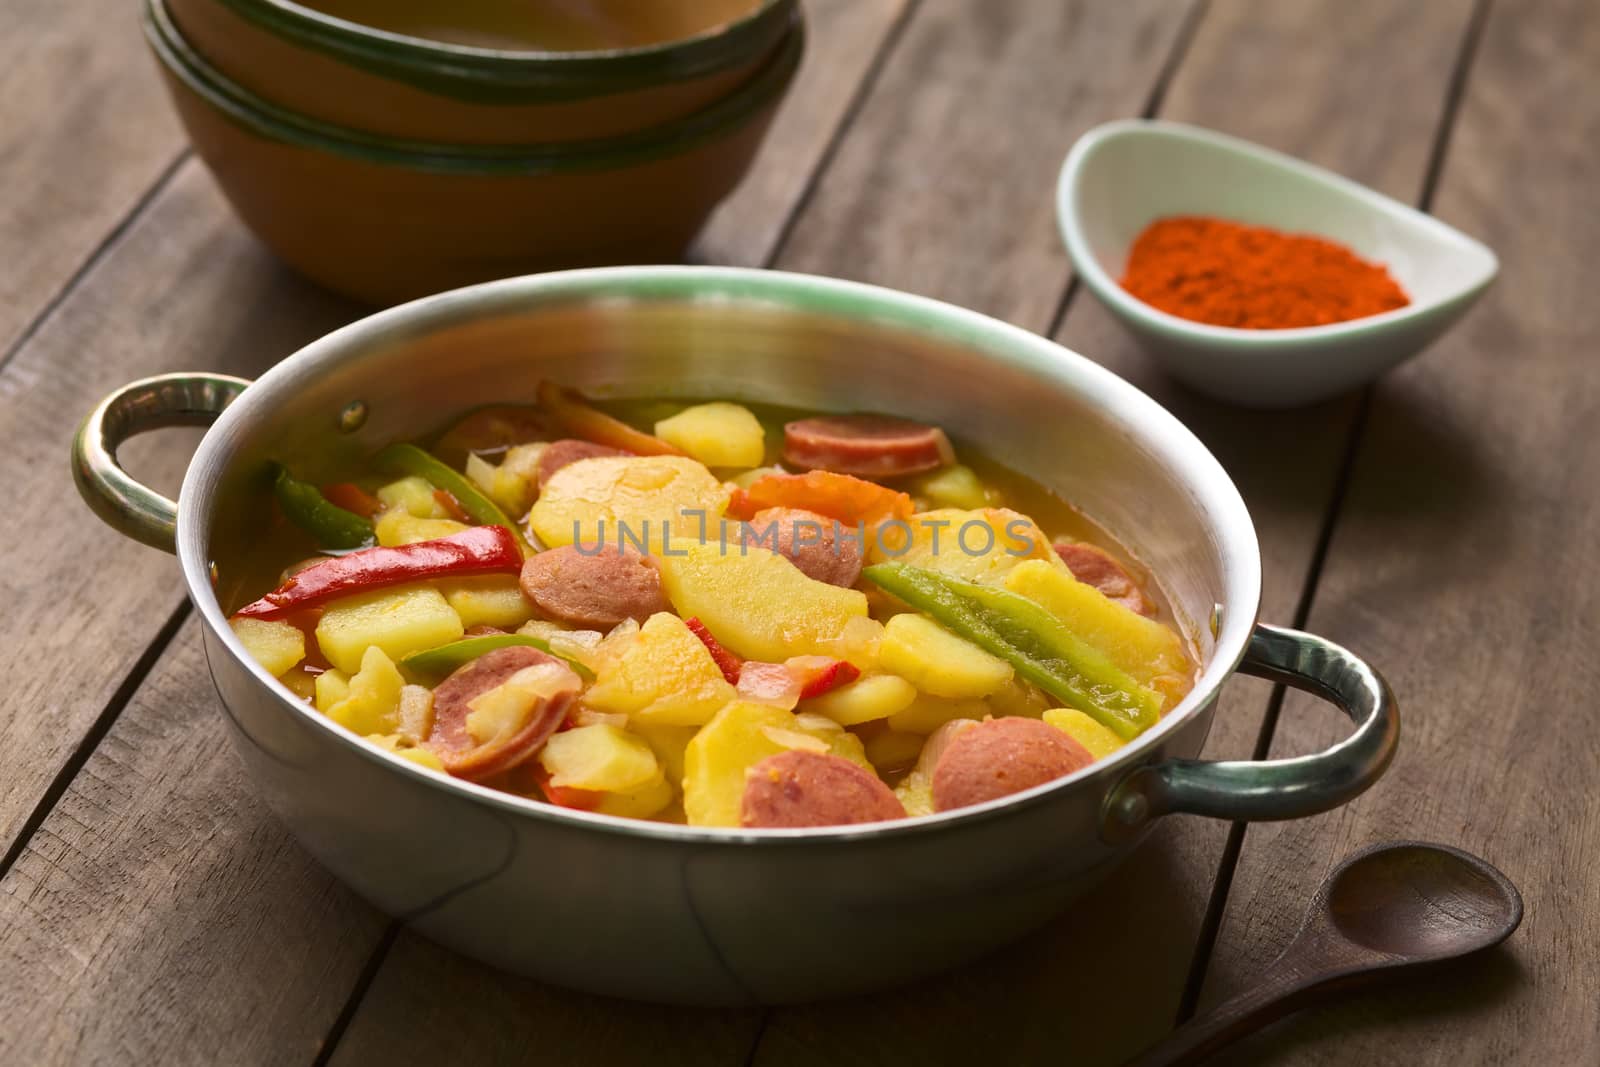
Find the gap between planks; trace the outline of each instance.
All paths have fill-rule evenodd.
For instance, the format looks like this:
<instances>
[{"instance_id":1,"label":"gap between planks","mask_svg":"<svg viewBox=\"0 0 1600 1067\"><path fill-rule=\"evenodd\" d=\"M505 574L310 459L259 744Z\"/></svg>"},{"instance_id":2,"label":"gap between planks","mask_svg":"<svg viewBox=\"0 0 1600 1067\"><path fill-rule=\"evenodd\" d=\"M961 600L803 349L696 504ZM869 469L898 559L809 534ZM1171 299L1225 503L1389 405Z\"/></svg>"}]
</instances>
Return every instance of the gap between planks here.
<instances>
[{"instance_id":1,"label":"gap between planks","mask_svg":"<svg viewBox=\"0 0 1600 1067\"><path fill-rule=\"evenodd\" d=\"M19 830L0 862L0 880L4 879L32 840L38 830L150 673L192 611L192 604L186 597L176 606L120 684L71 754L63 763Z\"/></svg>"},{"instance_id":2,"label":"gap between planks","mask_svg":"<svg viewBox=\"0 0 1600 1067\"><path fill-rule=\"evenodd\" d=\"M175 154L146 189L106 232L57 291L28 322L12 343L0 356L0 372L4 371L15 355L23 349L72 294L83 280L163 191L193 152L187 145Z\"/></svg>"},{"instance_id":3,"label":"gap between planks","mask_svg":"<svg viewBox=\"0 0 1600 1067\"><path fill-rule=\"evenodd\" d=\"M1140 113L1140 118L1149 119L1157 116L1173 79L1181 65L1210 6L1210 0L1193 0L1184 16L1182 24L1154 81L1148 97ZM1060 332L1066 317L1080 289L1079 279L1069 268L1069 274L1043 336L1054 337Z\"/></svg>"}]
</instances>

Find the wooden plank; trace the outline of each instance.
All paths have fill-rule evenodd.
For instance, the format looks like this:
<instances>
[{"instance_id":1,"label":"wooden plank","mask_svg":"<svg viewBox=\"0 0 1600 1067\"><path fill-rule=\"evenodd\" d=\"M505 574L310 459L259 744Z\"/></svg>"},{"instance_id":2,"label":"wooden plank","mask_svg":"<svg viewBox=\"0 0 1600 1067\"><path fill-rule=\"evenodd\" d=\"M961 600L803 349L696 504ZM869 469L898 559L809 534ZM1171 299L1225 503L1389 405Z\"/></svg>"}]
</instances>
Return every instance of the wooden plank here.
<instances>
[{"instance_id":1,"label":"wooden plank","mask_svg":"<svg viewBox=\"0 0 1600 1067\"><path fill-rule=\"evenodd\" d=\"M658 1064L664 1067L743 1063L760 1023L759 1012L735 1010L695 1010L604 999L567 991L487 968L411 933L401 934L330 1060L331 1067L361 1067L372 1063L555 1064Z\"/></svg>"},{"instance_id":2,"label":"wooden plank","mask_svg":"<svg viewBox=\"0 0 1600 1067\"><path fill-rule=\"evenodd\" d=\"M1053 179L1066 145L1096 122L1143 107L1188 5L1144 2L1112 5L1046 0L993 4L924 0L873 94L787 242L779 266L876 282L956 302L1040 331L1048 327L1068 271L1054 224Z\"/></svg>"},{"instance_id":3,"label":"wooden plank","mask_svg":"<svg viewBox=\"0 0 1600 1067\"><path fill-rule=\"evenodd\" d=\"M382 919L339 889L251 805L229 755L216 755L215 698L190 634L182 635L64 789L58 805L35 827L29 817L142 652L182 600L176 569L168 558L120 539L90 518L62 474L72 423L104 393L127 380L166 369L219 369L248 376L361 311L312 288L273 262L240 228L197 163L184 166L0 374L0 448L10 464L8 489L30 505L0 516L0 536L12 547L0 575L0 593L17 618L50 618L51 626L32 629L8 673L8 706L32 711L0 718L0 843L33 831L0 888L0 1036L0 1062L100 1059L115 1061L309 1060L379 942ZM192 436L167 433L139 440L124 451L136 474L174 492ZM759 165L753 181L780 198L751 217L785 217L799 186L759 176L768 165L810 169L782 152ZM528 1006L575 1021L582 1002L596 1020L613 1016L610 1002L530 993ZM619 1049L656 1047L678 1024L641 1014ZM832 40L829 18L860 13L835 4L812 7L815 39ZM812 82L820 107L837 109L837 86ZM804 130L804 92L796 90L787 120ZM750 1033L735 1021L724 1030L733 1045L748 1046ZM499 986L505 977L479 968L478 986ZM177 827L165 836L150 830L162 815ZM483 1035L506 1020L480 1016ZM114 908L84 888L117 897ZM555 1024L522 1020L540 1033ZM399 959L418 959L402 942Z\"/></svg>"},{"instance_id":4,"label":"wooden plank","mask_svg":"<svg viewBox=\"0 0 1600 1067\"><path fill-rule=\"evenodd\" d=\"M0 886L0 1063L305 1063L311 1060L387 921L316 866L254 797L214 705L196 623L191 620L38 831Z\"/></svg>"},{"instance_id":5,"label":"wooden plank","mask_svg":"<svg viewBox=\"0 0 1600 1067\"><path fill-rule=\"evenodd\" d=\"M1301 823L1250 830L1206 991L1208 1003L1240 989L1286 943L1300 908L1329 868L1358 846L1392 837L1436 840L1476 851L1501 867L1523 890L1528 917L1507 948L1394 990L1286 1022L1241 1049L1239 1062L1447 1064L1460 1062L1593 1063L1600 1059L1600 875L1589 858L1600 835L1600 738L1592 724L1600 569L1592 549L1600 512L1600 438L1593 430L1600 407L1600 310L1585 279L1600 250L1600 224L1591 207L1600 172L1594 147L1600 137L1600 29L1591 3L1558 1L1493 7L1434 203L1439 216L1486 241L1502 258L1502 278L1459 329L1379 388L1311 616L1311 627L1372 656L1393 682L1404 712L1400 755L1383 783L1345 810ZM1273 744L1276 755L1307 751L1338 735L1336 718L1291 698Z\"/></svg>"},{"instance_id":6,"label":"wooden plank","mask_svg":"<svg viewBox=\"0 0 1600 1067\"><path fill-rule=\"evenodd\" d=\"M0 189L0 242L7 252L0 262L0 362L29 326L178 155L184 144L141 38L131 5L109 19L103 0L13 0L4 13L10 31L0 35Z\"/></svg>"},{"instance_id":7,"label":"wooden plank","mask_svg":"<svg viewBox=\"0 0 1600 1067\"><path fill-rule=\"evenodd\" d=\"M916 1061L1035 1062L1069 1051L1073 1062L1117 1062L1170 1026L1177 1010L1228 829L1222 823L1187 819L1171 821L1098 891L1036 939L965 972L862 1003L776 1013L766 1031L758 1064L804 1063L823 1054L860 1064ZM1404 11L1379 3L1330 2L1319 4L1216 4L1208 11L1167 93L1165 114L1298 152L1306 148L1303 113L1326 116L1313 158L1407 199L1421 186L1432 130L1443 108L1444 88L1470 9L1465 1ZM1348 399L1307 414L1245 413L1196 398L1161 379L1092 298L1074 300L1058 337L1127 376L1171 407L1207 440L1242 487L1261 529L1268 586L1266 616L1292 618L1354 406ZM1212 758L1248 758L1271 688L1247 679L1230 685L1206 752ZM1050 167L1037 168L1039 196L1051 194L1050 178L1074 133L1049 138ZM923 260L903 272L910 277L962 252L935 253L899 233ZM1050 301L1011 293L990 306L1043 312ZM893 250L850 248L840 258L843 265L888 260ZM1000 248L1006 242L961 232L948 248ZM1295 97L1298 106L1242 107L1242 99ZM1364 56L1360 74L1336 76L1358 45ZM1377 137L1363 130L1380 108L1391 116ZM1020 201L1026 208L1029 189L996 193ZM1318 472L1308 487L1296 481L1303 467ZM867 279L906 284L889 271ZM1297 457L1288 474L1278 470L1287 454ZM1040 88L1038 96L1060 100L1067 94ZM1106 990L1137 990L1135 995L1107 996ZM893 188L896 178L882 174L878 183Z\"/></svg>"},{"instance_id":8,"label":"wooden plank","mask_svg":"<svg viewBox=\"0 0 1600 1067\"><path fill-rule=\"evenodd\" d=\"M912 9L914 0L806 0L808 47L787 100L775 119L755 166L736 192L715 211L687 257L693 262L746 266L767 266L794 211L801 206L808 185L825 164L828 151L838 135L884 47Z\"/></svg>"},{"instance_id":9,"label":"wooden plank","mask_svg":"<svg viewBox=\"0 0 1600 1067\"><path fill-rule=\"evenodd\" d=\"M238 227L200 166L188 162L147 212L116 242L70 297L0 373L0 455L6 456L8 491L29 505L0 512L0 543L7 544L7 566L0 569L0 594L15 618L54 621L28 629L25 655L16 657L8 673L9 706L33 711L0 718L0 855L8 848L54 778L183 594L173 560L116 535L92 518L65 475L69 441L77 420L110 390L140 376L169 370L216 369L251 377L310 340L356 315L357 310L302 283L278 266ZM172 493L186 460L188 439L154 434L126 451L134 469Z\"/></svg>"}]
</instances>

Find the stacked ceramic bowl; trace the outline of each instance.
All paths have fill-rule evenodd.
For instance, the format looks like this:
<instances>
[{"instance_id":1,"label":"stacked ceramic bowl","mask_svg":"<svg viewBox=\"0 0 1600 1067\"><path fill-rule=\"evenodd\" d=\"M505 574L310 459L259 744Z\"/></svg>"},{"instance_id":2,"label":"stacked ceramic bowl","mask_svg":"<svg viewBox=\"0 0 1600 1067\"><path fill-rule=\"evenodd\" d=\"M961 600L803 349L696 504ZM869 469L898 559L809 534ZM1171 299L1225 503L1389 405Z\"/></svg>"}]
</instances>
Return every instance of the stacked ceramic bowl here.
<instances>
[{"instance_id":1,"label":"stacked ceramic bowl","mask_svg":"<svg viewBox=\"0 0 1600 1067\"><path fill-rule=\"evenodd\" d=\"M194 146L245 223L289 264L327 287L370 302L389 303L490 278L563 267L676 259L713 209L742 179L799 64L805 32L796 0L374 0L145 0L145 31Z\"/></svg>"}]
</instances>

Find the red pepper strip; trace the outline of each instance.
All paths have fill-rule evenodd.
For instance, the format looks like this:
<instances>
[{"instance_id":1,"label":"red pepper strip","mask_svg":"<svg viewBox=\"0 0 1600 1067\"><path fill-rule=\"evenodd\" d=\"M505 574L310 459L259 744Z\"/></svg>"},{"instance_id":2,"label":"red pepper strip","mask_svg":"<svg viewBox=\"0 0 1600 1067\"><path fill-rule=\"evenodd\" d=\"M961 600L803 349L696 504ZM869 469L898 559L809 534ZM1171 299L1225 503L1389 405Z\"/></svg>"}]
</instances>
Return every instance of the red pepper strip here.
<instances>
[{"instance_id":1,"label":"red pepper strip","mask_svg":"<svg viewBox=\"0 0 1600 1067\"><path fill-rule=\"evenodd\" d=\"M801 699L816 697L852 682L860 677L860 669L850 662L826 657L803 656L793 657L786 661L786 666L803 680Z\"/></svg>"},{"instance_id":2,"label":"red pepper strip","mask_svg":"<svg viewBox=\"0 0 1600 1067\"><path fill-rule=\"evenodd\" d=\"M545 379L536 389L539 406L552 417L568 435L638 455L684 455L681 450L656 437L642 432L586 403L580 394Z\"/></svg>"},{"instance_id":3,"label":"red pepper strip","mask_svg":"<svg viewBox=\"0 0 1600 1067\"><path fill-rule=\"evenodd\" d=\"M455 496L443 489L435 489L433 496L451 519L470 526L473 521L457 500Z\"/></svg>"},{"instance_id":4,"label":"red pepper strip","mask_svg":"<svg viewBox=\"0 0 1600 1067\"><path fill-rule=\"evenodd\" d=\"M479 526L444 538L394 547L375 547L320 561L294 574L277 589L237 612L235 616L271 619L350 594L430 578L503 572L520 573L523 557L510 531L501 526Z\"/></svg>"},{"instance_id":5,"label":"red pepper strip","mask_svg":"<svg viewBox=\"0 0 1600 1067\"><path fill-rule=\"evenodd\" d=\"M337 506L368 519L373 518L382 510L382 502L353 483L344 482L322 486L321 491L325 499Z\"/></svg>"},{"instance_id":6,"label":"red pepper strip","mask_svg":"<svg viewBox=\"0 0 1600 1067\"><path fill-rule=\"evenodd\" d=\"M553 805L580 810L593 810L603 800L603 793L596 791L555 785L551 780L551 776L536 759L529 761L532 765L531 775L547 802Z\"/></svg>"},{"instance_id":7,"label":"red pepper strip","mask_svg":"<svg viewBox=\"0 0 1600 1067\"><path fill-rule=\"evenodd\" d=\"M718 642L703 623L695 616L684 621L687 627L707 648L712 658L730 685L737 685L739 680L742 660Z\"/></svg>"}]
</instances>

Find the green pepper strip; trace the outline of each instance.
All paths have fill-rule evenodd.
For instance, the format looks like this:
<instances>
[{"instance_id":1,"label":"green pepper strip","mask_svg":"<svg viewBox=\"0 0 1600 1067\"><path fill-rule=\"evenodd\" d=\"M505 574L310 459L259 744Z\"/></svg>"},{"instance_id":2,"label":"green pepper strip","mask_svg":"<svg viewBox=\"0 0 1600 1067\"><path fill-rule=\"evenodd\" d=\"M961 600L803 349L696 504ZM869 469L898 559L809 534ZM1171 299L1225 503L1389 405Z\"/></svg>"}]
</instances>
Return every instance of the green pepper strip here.
<instances>
[{"instance_id":1,"label":"green pepper strip","mask_svg":"<svg viewBox=\"0 0 1600 1067\"><path fill-rule=\"evenodd\" d=\"M500 648L519 646L533 647L563 660L586 682L594 680L595 674L581 662L553 651L548 642L540 638L521 634L492 634L465 639L408 655L400 661L400 666L430 680L440 679L482 655Z\"/></svg>"},{"instance_id":2,"label":"green pepper strip","mask_svg":"<svg viewBox=\"0 0 1600 1067\"><path fill-rule=\"evenodd\" d=\"M374 526L369 520L329 502L315 485L295 479L283 465L275 464L274 492L281 509L288 519L312 537L320 547L327 549L356 549L372 545L375 540Z\"/></svg>"},{"instance_id":3,"label":"green pepper strip","mask_svg":"<svg viewBox=\"0 0 1600 1067\"><path fill-rule=\"evenodd\" d=\"M1065 624L1034 601L1004 589L978 585L932 571L896 562L865 567L863 574L880 587L952 631L1013 665L1018 674L1067 704L1086 713L1127 741L1137 736L1158 720L1163 697L1136 682L1101 652L1072 633Z\"/></svg>"},{"instance_id":4,"label":"green pepper strip","mask_svg":"<svg viewBox=\"0 0 1600 1067\"><path fill-rule=\"evenodd\" d=\"M386 469L420 477L453 496L467 515L480 524L503 526L510 530L524 556L532 555L533 548L519 527L496 504L465 477L432 455L413 445L401 443L388 446L376 455L377 464Z\"/></svg>"}]
</instances>

